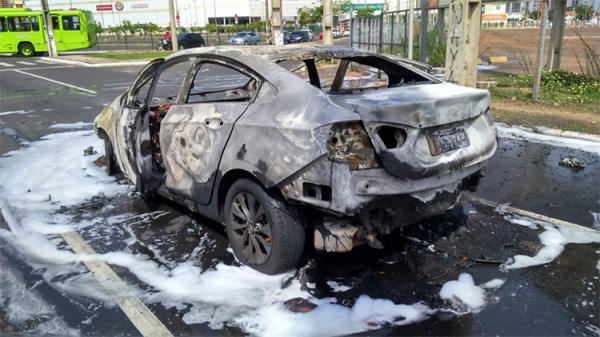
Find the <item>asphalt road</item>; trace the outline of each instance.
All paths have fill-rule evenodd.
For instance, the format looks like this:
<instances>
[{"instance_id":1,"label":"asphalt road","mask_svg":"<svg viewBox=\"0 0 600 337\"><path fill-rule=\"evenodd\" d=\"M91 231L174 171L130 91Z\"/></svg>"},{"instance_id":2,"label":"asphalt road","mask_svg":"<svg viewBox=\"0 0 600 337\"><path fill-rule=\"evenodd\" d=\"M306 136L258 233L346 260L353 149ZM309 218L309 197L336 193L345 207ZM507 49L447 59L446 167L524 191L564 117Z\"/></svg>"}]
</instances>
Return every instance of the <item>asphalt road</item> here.
<instances>
[{"instance_id":1,"label":"asphalt road","mask_svg":"<svg viewBox=\"0 0 600 337\"><path fill-rule=\"evenodd\" d=\"M497 263L517 253L532 252L539 243L536 232L509 223L491 208L470 202L465 198L461 205L443 215L408 228L385 239L386 250L376 251L363 247L344 255L310 254L298 278L317 297L336 297L339 303L351 303L360 294L390 299L400 304L426 299L435 302L434 295L445 280L455 279L459 272L466 271L479 279L506 278L507 282L495 295L500 299L479 313L460 316L444 313L415 325L385 328L368 334L390 335L596 335L588 326L597 325L600 311L598 271L595 267L600 245L570 245L554 263L507 273L499 272ZM16 149L49 134L66 130L50 126L59 123L91 122L98 112L129 85L140 67L89 68L51 65L34 58L1 57L0 62L0 155ZM488 171L476 196L590 227L592 223L591 211L598 212L600 199L600 160L597 155L586 152L515 140L501 140L498 152L490 161ZM96 200L65 211L86 220L129 215L117 222L100 221L78 233L99 253L126 249L168 265L187 259L199 244L206 244L206 253L196 263L207 269L221 262L233 263L222 228L218 225L169 203L160 203L158 217L136 194ZM106 306L99 300L61 290L61 280L47 281L10 246L0 239L0 262L4 279L21 280L23 296L0 300L0 333L28 331L30 327L53 318L32 316L29 325L13 326L5 316L7 302L21 301L23 307L32 306L26 294L34 293L54 308L55 315L84 335L139 335L138 331L119 308ZM158 304L148 304L149 309L175 334L192 335L240 335L239 329L226 326L213 331L207 324L186 324L181 317L192 308L176 308ZM577 172L558 165L558 161L569 154L586 162L587 169ZM123 268L115 268L118 275L142 289L149 287ZM327 280L336 280L352 286L347 292L335 293L327 286ZM6 285L0 277L0 295ZM474 262L473 256L488 262ZM434 250L422 242L435 245Z\"/></svg>"}]
</instances>

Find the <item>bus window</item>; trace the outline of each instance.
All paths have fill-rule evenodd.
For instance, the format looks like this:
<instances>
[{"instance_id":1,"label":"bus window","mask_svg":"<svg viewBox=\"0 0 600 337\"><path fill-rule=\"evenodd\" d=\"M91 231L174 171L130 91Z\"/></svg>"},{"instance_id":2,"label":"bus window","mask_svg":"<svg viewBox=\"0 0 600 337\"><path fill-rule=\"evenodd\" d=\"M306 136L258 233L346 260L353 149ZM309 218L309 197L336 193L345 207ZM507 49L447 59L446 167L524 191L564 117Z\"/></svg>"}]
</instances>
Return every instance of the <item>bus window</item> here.
<instances>
[{"instance_id":1,"label":"bus window","mask_svg":"<svg viewBox=\"0 0 600 337\"><path fill-rule=\"evenodd\" d=\"M29 17L24 16L20 16L18 17L9 17L8 19L8 23L9 27L12 32L21 32L30 31L31 29L30 20L29 22Z\"/></svg>"},{"instance_id":2,"label":"bus window","mask_svg":"<svg viewBox=\"0 0 600 337\"><path fill-rule=\"evenodd\" d=\"M6 22L6 18L2 17L0 17L0 32L7 32L8 30L8 28Z\"/></svg>"},{"instance_id":3,"label":"bus window","mask_svg":"<svg viewBox=\"0 0 600 337\"><path fill-rule=\"evenodd\" d=\"M51 18L53 30L58 30L60 29L59 24L59 20L57 16L52 16Z\"/></svg>"},{"instance_id":4,"label":"bus window","mask_svg":"<svg viewBox=\"0 0 600 337\"><path fill-rule=\"evenodd\" d=\"M30 17L31 23L31 27L33 31L39 31L40 27L39 26L39 21L38 17Z\"/></svg>"},{"instance_id":5,"label":"bus window","mask_svg":"<svg viewBox=\"0 0 600 337\"><path fill-rule=\"evenodd\" d=\"M75 15L63 15L62 18L62 22L63 30L80 30L80 20L79 16Z\"/></svg>"}]
</instances>

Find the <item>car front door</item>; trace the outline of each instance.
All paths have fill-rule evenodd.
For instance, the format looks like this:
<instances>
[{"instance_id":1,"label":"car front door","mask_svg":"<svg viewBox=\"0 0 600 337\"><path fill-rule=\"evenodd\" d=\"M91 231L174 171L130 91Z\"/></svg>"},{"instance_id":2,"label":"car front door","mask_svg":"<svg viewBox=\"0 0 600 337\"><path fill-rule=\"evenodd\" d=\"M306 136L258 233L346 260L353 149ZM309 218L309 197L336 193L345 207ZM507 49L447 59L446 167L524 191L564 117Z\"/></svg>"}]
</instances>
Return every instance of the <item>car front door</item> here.
<instances>
[{"instance_id":1,"label":"car front door","mask_svg":"<svg viewBox=\"0 0 600 337\"><path fill-rule=\"evenodd\" d=\"M149 107L148 96L154 79L164 59L156 59L148 64L140 73L126 94L121 97L121 114L115 132L116 136L116 140L113 147L119 158L122 158L122 165L129 179L138 189L142 189L144 178L150 174L148 165L143 158L141 145L147 133L140 132L144 120L147 120L147 112Z\"/></svg>"},{"instance_id":2,"label":"car front door","mask_svg":"<svg viewBox=\"0 0 600 337\"><path fill-rule=\"evenodd\" d=\"M234 66L230 62L214 59L200 59L194 70L194 76L190 77L184 103L173 108L162 121L160 134L161 152L166 170L165 184L171 192L200 204L206 204L210 202L213 187L222 154L235 123L255 98L260 83L259 79L245 68Z\"/></svg>"},{"instance_id":3,"label":"car front door","mask_svg":"<svg viewBox=\"0 0 600 337\"><path fill-rule=\"evenodd\" d=\"M160 144L158 140L158 133L160 129L161 121L181 100L181 90L196 58L188 55L152 64L156 69L147 69L151 83L144 101L138 104L139 100L132 100L131 106L126 108L126 113L121 118L122 125L126 126L123 132L130 160L137 176L136 183L137 189L143 192L153 192L161 186L164 180L164 171L162 159L160 155Z\"/></svg>"}]
</instances>

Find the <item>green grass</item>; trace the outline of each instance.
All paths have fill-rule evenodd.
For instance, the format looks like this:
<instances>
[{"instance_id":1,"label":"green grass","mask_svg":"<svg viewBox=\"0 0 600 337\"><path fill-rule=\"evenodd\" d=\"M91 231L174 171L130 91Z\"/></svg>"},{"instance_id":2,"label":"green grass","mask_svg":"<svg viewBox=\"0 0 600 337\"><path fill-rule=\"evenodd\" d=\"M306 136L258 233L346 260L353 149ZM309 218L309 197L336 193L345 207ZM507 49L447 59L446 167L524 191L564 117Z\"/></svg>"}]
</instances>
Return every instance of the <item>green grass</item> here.
<instances>
[{"instance_id":1,"label":"green grass","mask_svg":"<svg viewBox=\"0 0 600 337\"><path fill-rule=\"evenodd\" d=\"M173 51L147 51L145 52L137 52L115 53L109 53L87 54L86 57L88 57L115 60L136 60L151 59L165 57L171 54Z\"/></svg>"}]
</instances>

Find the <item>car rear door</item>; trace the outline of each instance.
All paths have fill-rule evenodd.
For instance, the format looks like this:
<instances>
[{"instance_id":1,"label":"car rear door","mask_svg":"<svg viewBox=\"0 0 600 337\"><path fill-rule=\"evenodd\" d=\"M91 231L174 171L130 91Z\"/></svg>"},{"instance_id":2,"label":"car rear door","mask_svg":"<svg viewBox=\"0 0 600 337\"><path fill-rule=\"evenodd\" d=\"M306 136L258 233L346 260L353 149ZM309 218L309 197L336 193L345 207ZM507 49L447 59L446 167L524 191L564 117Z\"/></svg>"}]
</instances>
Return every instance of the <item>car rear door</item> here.
<instances>
[{"instance_id":1,"label":"car rear door","mask_svg":"<svg viewBox=\"0 0 600 337\"><path fill-rule=\"evenodd\" d=\"M243 67L232 66L233 62L208 58L199 60L194 70L194 76L190 78L184 103L170 110L162 122L160 135L161 151L166 170L166 179L165 184L171 192L200 204L206 204L210 202L213 187L222 154L235 123L255 98L260 82L259 78Z\"/></svg>"}]
</instances>

